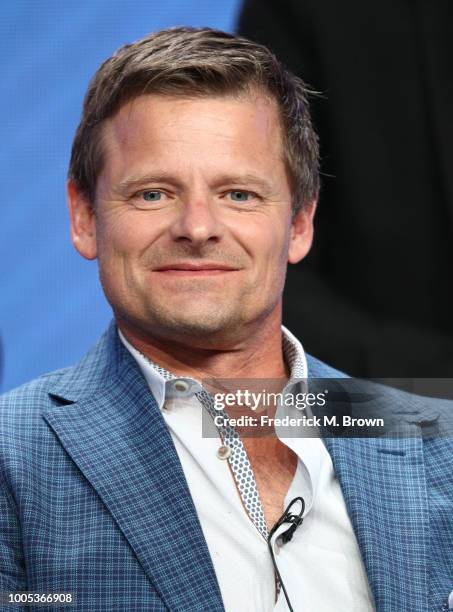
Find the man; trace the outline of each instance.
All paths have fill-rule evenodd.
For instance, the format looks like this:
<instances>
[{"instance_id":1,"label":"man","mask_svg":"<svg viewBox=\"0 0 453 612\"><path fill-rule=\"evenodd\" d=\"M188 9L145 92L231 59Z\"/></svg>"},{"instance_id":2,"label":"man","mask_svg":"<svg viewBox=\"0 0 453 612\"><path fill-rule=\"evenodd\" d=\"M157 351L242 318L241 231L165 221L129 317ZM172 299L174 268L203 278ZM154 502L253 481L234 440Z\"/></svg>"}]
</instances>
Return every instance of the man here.
<instances>
[{"instance_id":1,"label":"man","mask_svg":"<svg viewBox=\"0 0 453 612\"><path fill-rule=\"evenodd\" d=\"M317 141L310 120L303 82L289 74L265 48L240 38L212 30L180 28L158 32L122 49L104 63L91 81L72 151L68 187L72 240L80 255L98 260L101 282L116 318L109 330L77 366L45 376L5 396L1 405L0 589L7 597L21 592L72 597L76 610L328 610L424 610L444 604L452 585L451 532L447 529L453 461L447 439L423 441L421 423L438 419L433 408L420 414L424 403L394 392L393 397L412 437L356 440L241 436L233 426L219 427L214 436L201 436L202 421L216 417L213 398L201 384L204 379L279 379L290 397L297 378L342 376L304 353L299 341L281 326L282 294L287 263L301 261L311 246L318 185ZM268 535L287 505L297 498L289 523L280 525L268 548ZM282 544L289 525L297 528L290 542Z\"/></svg>"}]
</instances>

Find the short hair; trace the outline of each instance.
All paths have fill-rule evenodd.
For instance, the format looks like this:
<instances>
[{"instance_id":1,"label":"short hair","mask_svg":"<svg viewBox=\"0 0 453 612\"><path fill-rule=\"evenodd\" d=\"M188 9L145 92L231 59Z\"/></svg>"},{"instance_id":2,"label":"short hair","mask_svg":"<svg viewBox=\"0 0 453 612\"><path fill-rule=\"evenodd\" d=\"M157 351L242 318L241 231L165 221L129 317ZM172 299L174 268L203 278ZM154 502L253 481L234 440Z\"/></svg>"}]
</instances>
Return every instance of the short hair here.
<instances>
[{"instance_id":1,"label":"short hair","mask_svg":"<svg viewBox=\"0 0 453 612\"><path fill-rule=\"evenodd\" d=\"M102 146L101 131L104 121L115 115L124 104L142 95L149 94L195 97L242 94L258 89L276 101L281 121L284 159L291 185L293 213L318 196L319 187L319 149L317 136L312 126L307 97L309 90L302 80L288 71L268 48L244 38L210 28L175 27L159 31L122 47L102 64L91 80L84 101L82 115L73 143L68 176L89 201L94 204L97 179L104 163Z\"/></svg>"}]
</instances>

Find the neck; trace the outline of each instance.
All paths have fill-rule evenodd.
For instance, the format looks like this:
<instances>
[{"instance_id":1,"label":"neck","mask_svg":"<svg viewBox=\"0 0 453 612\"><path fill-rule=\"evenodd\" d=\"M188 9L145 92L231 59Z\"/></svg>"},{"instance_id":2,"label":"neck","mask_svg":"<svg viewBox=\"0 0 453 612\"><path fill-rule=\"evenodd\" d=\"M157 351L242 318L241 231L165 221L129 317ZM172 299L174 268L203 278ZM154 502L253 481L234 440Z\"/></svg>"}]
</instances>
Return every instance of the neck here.
<instances>
[{"instance_id":1,"label":"neck","mask_svg":"<svg viewBox=\"0 0 453 612\"><path fill-rule=\"evenodd\" d=\"M234 338L222 339L221 348L212 348L212 337L209 346L203 346L199 337L181 340L160 336L147 330L146 333L122 319L117 318L117 325L128 342L145 356L178 376L192 377L200 380L204 378L289 378L289 373L284 360L282 348L281 311L253 328L244 329L242 334L236 333Z\"/></svg>"}]
</instances>

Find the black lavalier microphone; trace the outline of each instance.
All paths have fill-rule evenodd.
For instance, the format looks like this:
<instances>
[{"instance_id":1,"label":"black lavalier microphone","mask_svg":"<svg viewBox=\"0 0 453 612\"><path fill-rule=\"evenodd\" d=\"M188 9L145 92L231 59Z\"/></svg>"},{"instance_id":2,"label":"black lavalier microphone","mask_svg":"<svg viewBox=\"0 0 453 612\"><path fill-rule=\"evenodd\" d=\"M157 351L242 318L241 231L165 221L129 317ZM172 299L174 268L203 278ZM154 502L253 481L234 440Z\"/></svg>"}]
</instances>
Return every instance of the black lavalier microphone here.
<instances>
[{"instance_id":1,"label":"black lavalier microphone","mask_svg":"<svg viewBox=\"0 0 453 612\"><path fill-rule=\"evenodd\" d=\"M305 503L303 497L295 497L290 503L283 514L273 527L269 533L267 541L276 575L284 593L290 612L294 612L292 607L285 587L277 566L271 541L273 536L279 527L284 524L290 524L290 527L277 537L284 543L289 542L292 538L297 527L302 524L303 520L302 516L305 508ZM290 511L292 507L296 502L301 502L301 508L299 514L292 514Z\"/></svg>"}]
</instances>

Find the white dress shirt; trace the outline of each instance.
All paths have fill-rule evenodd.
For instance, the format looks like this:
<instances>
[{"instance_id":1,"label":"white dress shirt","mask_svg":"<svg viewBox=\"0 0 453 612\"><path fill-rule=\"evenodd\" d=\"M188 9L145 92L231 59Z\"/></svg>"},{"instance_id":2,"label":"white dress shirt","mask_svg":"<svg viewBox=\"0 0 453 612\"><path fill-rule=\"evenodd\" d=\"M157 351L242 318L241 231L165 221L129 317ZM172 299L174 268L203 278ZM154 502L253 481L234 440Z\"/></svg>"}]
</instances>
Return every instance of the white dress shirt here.
<instances>
[{"instance_id":1,"label":"white dress shirt","mask_svg":"<svg viewBox=\"0 0 453 612\"><path fill-rule=\"evenodd\" d=\"M209 550L220 588L226 612L286 612L288 608L283 592L276 598L274 569L267 543L250 519L244 507L227 460L219 458L217 452L222 444L220 437L202 437L202 420L203 408L195 394L201 383L189 378L166 380L156 368L120 334L120 338L137 362L154 396L169 429L186 478ZM296 472L285 499L284 508L297 496L303 497L306 503L303 523L296 530L292 540L280 547L276 541L279 531L273 539L275 559L292 605L295 612L329 612L336 610L347 612L367 612L375 609L361 555L329 453L319 438L279 438L298 455ZM292 353L306 369L306 358L301 344L286 328L282 327L285 344L291 348L285 359L290 362ZM175 391L174 380L186 380L192 391L180 398Z\"/></svg>"}]
</instances>

